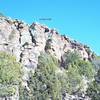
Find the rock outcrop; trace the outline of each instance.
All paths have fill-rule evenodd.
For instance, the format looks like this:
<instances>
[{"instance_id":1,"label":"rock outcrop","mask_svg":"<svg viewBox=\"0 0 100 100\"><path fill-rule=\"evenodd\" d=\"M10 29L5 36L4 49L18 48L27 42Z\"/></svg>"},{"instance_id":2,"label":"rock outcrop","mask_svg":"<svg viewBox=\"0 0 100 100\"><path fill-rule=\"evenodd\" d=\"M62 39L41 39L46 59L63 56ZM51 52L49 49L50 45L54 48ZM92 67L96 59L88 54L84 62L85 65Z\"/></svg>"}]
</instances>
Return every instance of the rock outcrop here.
<instances>
[{"instance_id":1,"label":"rock outcrop","mask_svg":"<svg viewBox=\"0 0 100 100\"><path fill-rule=\"evenodd\" d=\"M16 56L17 60L17 61L21 62L24 67L23 85L25 85L28 89L27 85L26 81L27 81L29 77L28 76L28 72L32 71L34 74L34 70L37 68L38 60L38 56L39 56L41 52L48 52L55 56L60 62L61 60L61 59L65 52L70 51L68 50L72 51L76 50L82 57L82 59L87 60L91 60L93 57L91 50L90 53L88 47L84 45L73 40L72 40L66 36L62 35L59 34L56 30L48 28L47 26L42 25L38 23L34 23L31 25L29 25L22 21L15 19L16 20L9 19L11 18L0 17L0 51L5 51L10 53Z\"/></svg>"}]
</instances>

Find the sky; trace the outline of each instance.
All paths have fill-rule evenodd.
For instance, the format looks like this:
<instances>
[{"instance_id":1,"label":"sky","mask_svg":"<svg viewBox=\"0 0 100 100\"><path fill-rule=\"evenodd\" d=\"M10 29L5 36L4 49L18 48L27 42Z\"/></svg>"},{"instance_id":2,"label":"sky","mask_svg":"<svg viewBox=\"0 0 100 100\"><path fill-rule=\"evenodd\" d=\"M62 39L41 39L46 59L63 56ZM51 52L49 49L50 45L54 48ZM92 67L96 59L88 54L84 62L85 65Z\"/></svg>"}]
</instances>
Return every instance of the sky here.
<instances>
[{"instance_id":1,"label":"sky","mask_svg":"<svg viewBox=\"0 0 100 100\"><path fill-rule=\"evenodd\" d=\"M10 17L14 19L19 19L25 21L25 22L30 24L34 22L38 22L45 25L50 26L48 27L53 28L57 29L60 34L64 34L71 38L76 40L80 42L89 46L96 54L100 55L100 44L99 46L100 40L100 4L100 0L0 0L0 12L4 13L5 15ZM46 20L41 20L41 19L45 19Z\"/></svg>"}]
</instances>

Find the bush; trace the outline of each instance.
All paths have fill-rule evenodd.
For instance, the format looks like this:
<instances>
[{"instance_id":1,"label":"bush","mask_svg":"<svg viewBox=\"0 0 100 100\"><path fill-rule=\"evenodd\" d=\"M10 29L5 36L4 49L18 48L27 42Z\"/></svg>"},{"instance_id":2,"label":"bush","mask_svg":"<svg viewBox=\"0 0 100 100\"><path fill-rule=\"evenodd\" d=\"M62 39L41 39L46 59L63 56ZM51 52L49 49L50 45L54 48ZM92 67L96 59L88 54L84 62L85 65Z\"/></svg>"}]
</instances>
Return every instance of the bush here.
<instances>
[{"instance_id":1,"label":"bush","mask_svg":"<svg viewBox=\"0 0 100 100\"><path fill-rule=\"evenodd\" d=\"M76 61L80 59L80 56L79 55L76 51L74 52L69 51L63 55L63 59L64 65L63 67L66 69L68 69L68 66Z\"/></svg>"},{"instance_id":2,"label":"bush","mask_svg":"<svg viewBox=\"0 0 100 100\"><path fill-rule=\"evenodd\" d=\"M19 92L19 100L34 100L32 99L31 98L29 91L26 91L28 90L24 87L20 85Z\"/></svg>"},{"instance_id":3,"label":"bush","mask_svg":"<svg viewBox=\"0 0 100 100\"><path fill-rule=\"evenodd\" d=\"M98 56L97 55L96 60L95 58L92 62L95 67L95 69L97 72L100 68L100 57Z\"/></svg>"},{"instance_id":4,"label":"bush","mask_svg":"<svg viewBox=\"0 0 100 100\"><path fill-rule=\"evenodd\" d=\"M88 61L81 60L81 58L77 52L69 52L71 51L67 52L64 56L65 56L64 60L65 58L64 62L65 60L65 69L67 69L68 70L71 64L72 67L73 65L77 66L77 69L80 75L83 76L87 77L89 79L93 78L95 73L95 71L94 67L92 63Z\"/></svg>"},{"instance_id":5,"label":"bush","mask_svg":"<svg viewBox=\"0 0 100 100\"><path fill-rule=\"evenodd\" d=\"M57 67L57 63L55 59L54 61L54 58L51 56L47 54L42 54L39 58L39 64L37 70L36 69L34 76L33 74L30 80L29 86L31 90L32 96L34 100L47 100L51 98L53 100L61 100L61 85L55 73L56 67Z\"/></svg>"},{"instance_id":6,"label":"bush","mask_svg":"<svg viewBox=\"0 0 100 100\"><path fill-rule=\"evenodd\" d=\"M61 93L64 95L69 89L68 77L66 73L64 72L59 74L58 72L57 76L61 84Z\"/></svg>"},{"instance_id":7,"label":"bush","mask_svg":"<svg viewBox=\"0 0 100 100\"><path fill-rule=\"evenodd\" d=\"M16 87L12 86L6 86L0 85L0 95L1 97L10 96L14 95L16 92Z\"/></svg>"},{"instance_id":8,"label":"bush","mask_svg":"<svg viewBox=\"0 0 100 100\"><path fill-rule=\"evenodd\" d=\"M100 100L100 84L95 81L93 81L89 86L87 90L87 94L90 98L91 97L92 100Z\"/></svg>"},{"instance_id":9,"label":"bush","mask_svg":"<svg viewBox=\"0 0 100 100\"><path fill-rule=\"evenodd\" d=\"M65 67L64 67L66 71L67 71L65 77L64 75L64 80L62 75L61 80L62 84L63 83L62 87L64 84L64 87L66 87L67 92L72 94L73 93L80 91L82 87L81 87L82 85L83 75L88 81L94 78L95 72L94 66L93 66L91 62L82 60L78 53L76 52L72 52L68 51L63 57L63 59L65 63ZM66 82L66 86L65 84Z\"/></svg>"},{"instance_id":10,"label":"bush","mask_svg":"<svg viewBox=\"0 0 100 100\"><path fill-rule=\"evenodd\" d=\"M72 64L69 66L69 68L66 74L67 74L68 78L69 88L68 86L68 91L69 93L73 93L79 90L80 88L82 78L79 73L79 71L76 65Z\"/></svg>"},{"instance_id":11,"label":"bush","mask_svg":"<svg viewBox=\"0 0 100 100\"><path fill-rule=\"evenodd\" d=\"M93 78L95 74L95 70L94 67L91 62L80 60L78 61L76 62L78 63L76 63L78 67L80 75L83 76L84 76L88 79L92 79Z\"/></svg>"},{"instance_id":12,"label":"bush","mask_svg":"<svg viewBox=\"0 0 100 100\"><path fill-rule=\"evenodd\" d=\"M22 72L21 71L21 67L20 63L16 62L16 61L15 57L11 55L4 52L0 52L0 84L18 84L21 79L21 76Z\"/></svg>"},{"instance_id":13,"label":"bush","mask_svg":"<svg viewBox=\"0 0 100 100\"><path fill-rule=\"evenodd\" d=\"M60 83L61 81L61 90L62 94L69 93L69 94L73 94L79 92L81 88L82 84L81 80L82 82L82 77L80 76L79 71L77 66L73 64L71 64L68 69L69 70L64 70L62 71L64 72L59 74L58 72L57 78L58 76Z\"/></svg>"},{"instance_id":14,"label":"bush","mask_svg":"<svg viewBox=\"0 0 100 100\"><path fill-rule=\"evenodd\" d=\"M95 75L95 80L89 84L89 86L87 90L87 95L91 97L92 99L93 100L100 100L100 69L99 69L96 76Z\"/></svg>"}]
</instances>

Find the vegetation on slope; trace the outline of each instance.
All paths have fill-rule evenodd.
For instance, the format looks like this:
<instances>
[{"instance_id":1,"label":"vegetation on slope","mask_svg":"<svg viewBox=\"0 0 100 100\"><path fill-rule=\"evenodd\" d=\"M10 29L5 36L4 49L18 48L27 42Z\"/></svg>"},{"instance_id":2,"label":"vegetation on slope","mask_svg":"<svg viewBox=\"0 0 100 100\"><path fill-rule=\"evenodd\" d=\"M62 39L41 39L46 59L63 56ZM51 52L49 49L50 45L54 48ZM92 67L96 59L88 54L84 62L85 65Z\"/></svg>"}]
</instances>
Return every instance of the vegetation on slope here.
<instances>
[{"instance_id":1,"label":"vegetation on slope","mask_svg":"<svg viewBox=\"0 0 100 100\"><path fill-rule=\"evenodd\" d=\"M30 78L28 82L27 82L30 89L30 91L29 92L26 88L20 87L20 100L50 100L48 99L55 100L61 100L65 95L66 97L66 93L73 94L84 92L85 91L82 91L83 86L82 79L83 81L83 76L85 77L88 82L89 80L89 86L86 92L87 92L87 95L91 97L94 100L99 100L100 98L100 68L97 73L96 75L95 72L94 65L96 66L96 62L95 64L91 63L92 62L82 60L76 52L67 52L64 56L65 67L62 68L60 65L61 65L56 58L47 53L41 53L38 60L38 66L34 74L30 72ZM19 84L21 81L22 73L21 68L21 64L17 62L15 57L9 54L4 52L0 52L0 92L0 96L9 96L15 94L16 90L17 89L13 86L15 85L19 85ZM93 81L91 80L95 78L95 80ZM2 91L4 92L1 92Z\"/></svg>"},{"instance_id":2,"label":"vegetation on slope","mask_svg":"<svg viewBox=\"0 0 100 100\"><path fill-rule=\"evenodd\" d=\"M65 64L68 68L65 67L65 69L61 68L59 63L58 63L57 59L50 55L51 54L45 53L41 54L39 58L39 61L38 66L34 74L31 73L29 82L28 83L30 90L30 92L26 91L28 90L23 89L23 93L21 94L21 98L20 100L32 100L34 97L34 100L50 100L48 99L55 100L60 100L67 94L65 93L73 94L77 93L82 92L82 86L84 86L82 82L83 78L83 75L88 81L92 79L95 74L94 68L91 62L81 60L78 56L76 53L72 52L68 53L67 57L66 55L66 60L64 61L69 62ZM22 99L22 97L26 97L24 98ZM77 57L75 56L77 55ZM70 57L71 55L71 59ZM73 60L74 59L76 60Z\"/></svg>"},{"instance_id":3,"label":"vegetation on slope","mask_svg":"<svg viewBox=\"0 0 100 100\"><path fill-rule=\"evenodd\" d=\"M21 80L22 70L21 72L21 67L20 63L16 62L16 58L13 56L5 52L0 52L0 96L5 96L3 95L7 96L5 95L10 95L15 93L15 90L14 85L19 85L19 83Z\"/></svg>"}]
</instances>

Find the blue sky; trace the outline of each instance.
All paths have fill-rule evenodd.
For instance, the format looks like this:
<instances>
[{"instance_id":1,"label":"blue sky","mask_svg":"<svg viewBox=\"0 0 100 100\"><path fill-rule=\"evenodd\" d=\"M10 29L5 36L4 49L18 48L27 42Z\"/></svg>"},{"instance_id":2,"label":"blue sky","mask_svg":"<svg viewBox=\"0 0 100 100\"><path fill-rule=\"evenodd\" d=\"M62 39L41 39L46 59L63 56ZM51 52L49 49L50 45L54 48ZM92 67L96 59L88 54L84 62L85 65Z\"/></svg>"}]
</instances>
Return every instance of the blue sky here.
<instances>
[{"instance_id":1,"label":"blue sky","mask_svg":"<svg viewBox=\"0 0 100 100\"><path fill-rule=\"evenodd\" d=\"M52 28L56 28L61 34L65 34L70 37L76 40L86 44L91 47L91 49L100 55L100 47L99 42L100 44L100 37L99 39L100 33L100 0L0 0L0 12L4 13L7 16L9 16L13 18L13 19L16 18L24 21L30 24L33 22L39 22L48 26ZM50 18L53 20L38 20L41 18Z\"/></svg>"}]
</instances>

